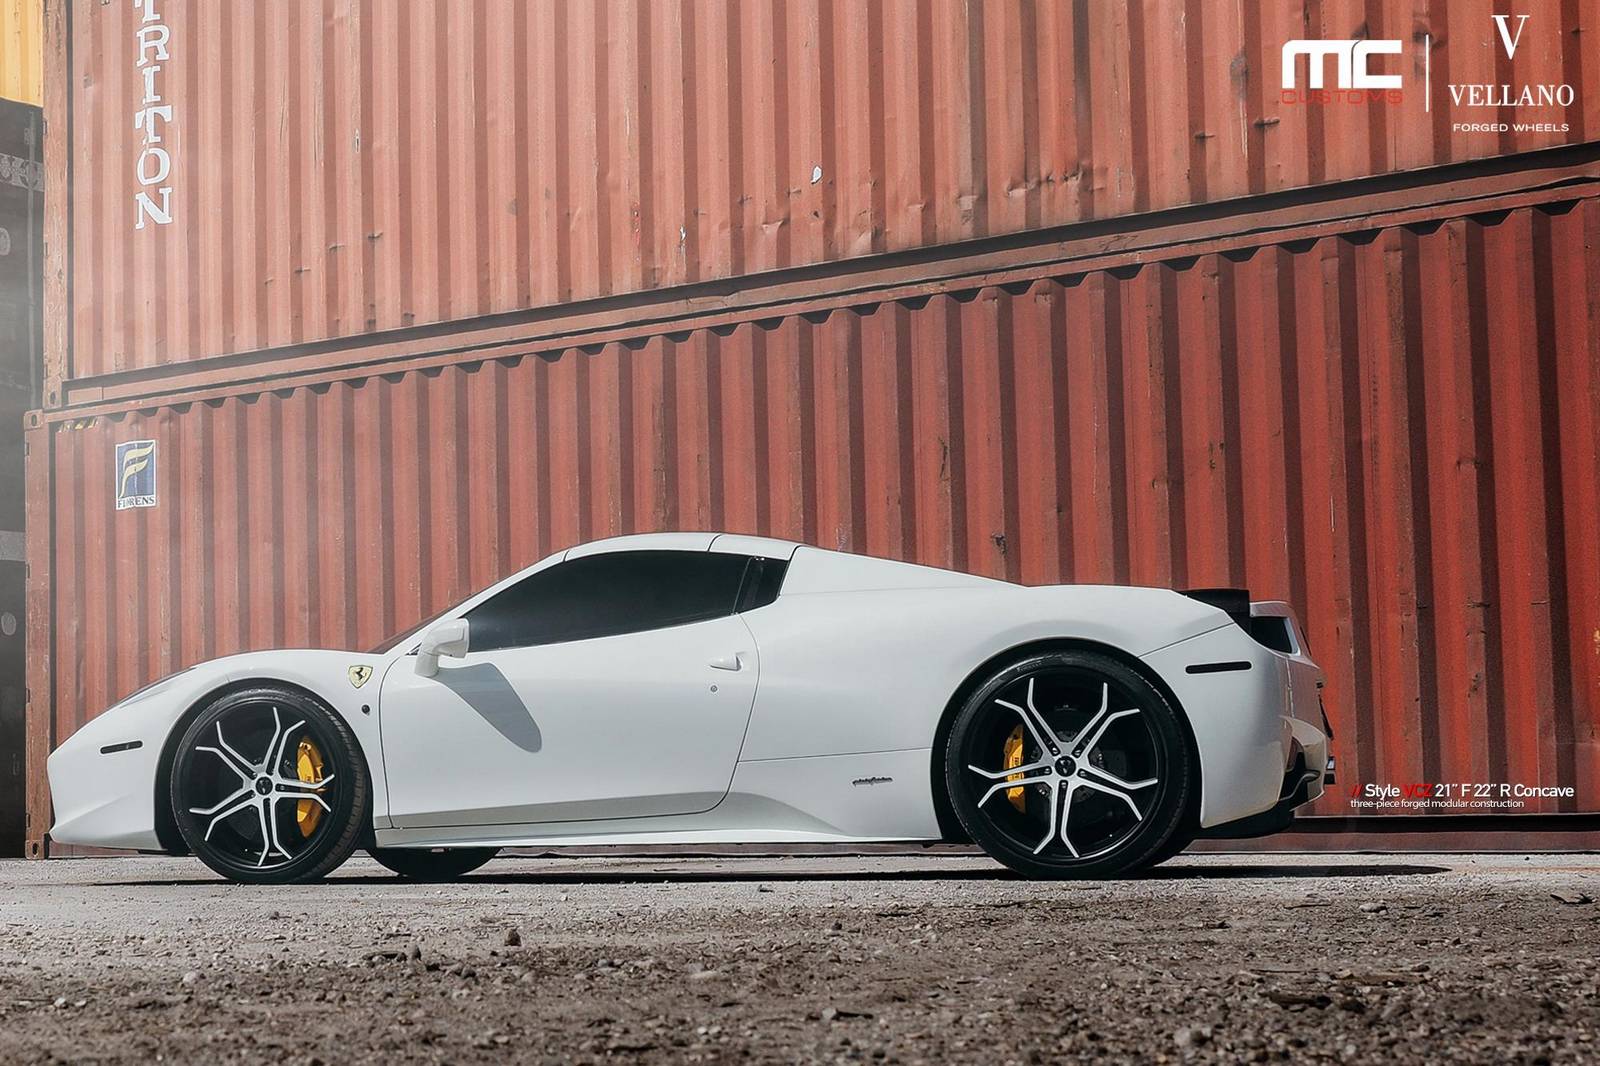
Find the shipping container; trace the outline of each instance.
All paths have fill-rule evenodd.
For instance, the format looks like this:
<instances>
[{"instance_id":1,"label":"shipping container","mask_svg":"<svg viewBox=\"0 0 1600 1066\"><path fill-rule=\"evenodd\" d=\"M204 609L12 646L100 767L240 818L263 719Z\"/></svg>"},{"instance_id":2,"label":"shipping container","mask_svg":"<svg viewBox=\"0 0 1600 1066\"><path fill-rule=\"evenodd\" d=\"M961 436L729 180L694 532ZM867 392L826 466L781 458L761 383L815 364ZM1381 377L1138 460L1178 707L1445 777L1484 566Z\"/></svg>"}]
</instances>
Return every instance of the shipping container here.
<instances>
[{"instance_id":1,"label":"shipping container","mask_svg":"<svg viewBox=\"0 0 1600 1066\"><path fill-rule=\"evenodd\" d=\"M71 0L47 10L47 77L53 157L52 304L63 312L48 335L45 404L68 405L114 385L136 390L245 353L312 352L332 366L351 352L324 339L411 334L425 326L1013 234L1592 140L1600 134L1600 9L1566 0L1526 0L1515 48L1502 45L1490 0L1323 0L967 3L960 0L839 0L522 3L515 0L300 0L242 5L180 0ZM1397 103L1286 103L1281 89L1284 45L1293 39L1368 39L1399 44L1402 55L1373 58L1373 69L1403 80ZM1452 83L1567 87L1560 104L1466 111L1445 104ZM1506 130L1457 131L1453 118L1506 121Z\"/></svg>"},{"instance_id":2,"label":"shipping container","mask_svg":"<svg viewBox=\"0 0 1600 1066\"><path fill-rule=\"evenodd\" d=\"M0 99L23 103L36 107L42 105L44 0L0 0Z\"/></svg>"},{"instance_id":3,"label":"shipping container","mask_svg":"<svg viewBox=\"0 0 1600 1066\"><path fill-rule=\"evenodd\" d=\"M43 753L122 695L185 664L246 649L304 646L365 648L553 549L609 534L668 529L728 529L923 562L1029 583L1084 581L1186 586L1239 585L1295 605L1326 674L1342 782L1480 781L1575 787L1575 798L1531 799L1529 813L1600 811L1600 215L1600 185L1591 179L1539 194L1281 233L1139 252L1091 269L1017 271L1002 284L951 285L834 308L769 309L740 321L705 317L590 344L464 352L443 342L437 358L34 416L30 436L30 848L47 827ZM117 509L114 449L135 440L156 442L152 506ZM1320 814L1349 813L1344 787L1318 802Z\"/></svg>"},{"instance_id":4,"label":"shipping container","mask_svg":"<svg viewBox=\"0 0 1600 1066\"><path fill-rule=\"evenodd\" d=\"M25 568L23 529L24 471L23 448L24 415L39 402L34 384L40 367L42 305L43 165L41 155L41 113L37 106L0 99L0 857L21 855L24 843L25 636L23 632Z\"/></svg>"}]
</instances>

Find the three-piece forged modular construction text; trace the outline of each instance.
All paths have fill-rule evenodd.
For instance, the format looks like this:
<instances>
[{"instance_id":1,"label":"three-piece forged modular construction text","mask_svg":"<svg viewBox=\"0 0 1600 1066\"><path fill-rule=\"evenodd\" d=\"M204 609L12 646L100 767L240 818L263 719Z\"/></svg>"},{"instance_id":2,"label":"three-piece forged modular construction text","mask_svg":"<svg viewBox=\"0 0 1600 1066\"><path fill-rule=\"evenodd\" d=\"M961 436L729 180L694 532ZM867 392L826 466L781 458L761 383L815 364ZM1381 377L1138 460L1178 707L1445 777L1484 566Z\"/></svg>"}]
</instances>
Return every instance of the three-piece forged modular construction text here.
<instances>
[{"instance_id":1,"label":"three-piece forged modular construction text","mask_svg":"<svg viewBox=\"0 0 1600 1066\"><path fill-rule=\"evenodd\" d=\"M146 687L86 724L48 759L57 842L192 854L236 881L282 883L322 878L361 846L401 875L434 880L468 873L506 846L971 840L1008 867L1034 877L1100 877L1135 871L1177 854L1198 835L1253 835L1281 828L1324 788L1329 731L1320 703L1321 675L1286 604L1251 601L1244 591L1065 585L1034 587L762 538L704 532L621 537L564 550L485 590L373 653L289 650L242 654L200 664Z\"/></svg>"}]
</instances>

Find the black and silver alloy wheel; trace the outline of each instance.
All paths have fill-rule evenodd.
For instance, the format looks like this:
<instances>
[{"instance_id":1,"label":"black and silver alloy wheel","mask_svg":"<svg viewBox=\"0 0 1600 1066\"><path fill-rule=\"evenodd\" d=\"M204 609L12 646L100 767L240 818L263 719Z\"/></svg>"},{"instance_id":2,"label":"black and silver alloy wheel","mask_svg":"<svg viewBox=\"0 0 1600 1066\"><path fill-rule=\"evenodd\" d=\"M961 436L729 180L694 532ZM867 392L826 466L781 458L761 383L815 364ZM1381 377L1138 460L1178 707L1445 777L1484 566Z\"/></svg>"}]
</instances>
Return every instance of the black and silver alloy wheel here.
<instances>
[{"instance_id":1,"label":"black and silver alloy wheel","mask_svg":"<svg viewBox=\"0 0 1600 1066\"><path fill-rule=\"evenodd\" d=\"M1181 724L1167 700L1139 674L1112 657L1073 650L1032 656L999 669L956 714L946 753L946 782L955 810L971 837L998 861L1029 876L1057 878L1118 876L1141 868L1155 859L1182 824L1194 776Z\"/></svg>"},{"instance_id":2,"label":"black and silver alloy wheel","mask_svg":"<svg viewBox=\"0 0 1600 1066\"><path fill-rule=\"evenodd\" d=\"M246 883L290 883L319 879L346 860L360 839L370 805L368 776L363 758L347 725L309 696L287 688L263 687L224 694L195 718L178 744L170 784L171 806L178 829L193 853L219 874Z\"/></svg>"}]
</instances>

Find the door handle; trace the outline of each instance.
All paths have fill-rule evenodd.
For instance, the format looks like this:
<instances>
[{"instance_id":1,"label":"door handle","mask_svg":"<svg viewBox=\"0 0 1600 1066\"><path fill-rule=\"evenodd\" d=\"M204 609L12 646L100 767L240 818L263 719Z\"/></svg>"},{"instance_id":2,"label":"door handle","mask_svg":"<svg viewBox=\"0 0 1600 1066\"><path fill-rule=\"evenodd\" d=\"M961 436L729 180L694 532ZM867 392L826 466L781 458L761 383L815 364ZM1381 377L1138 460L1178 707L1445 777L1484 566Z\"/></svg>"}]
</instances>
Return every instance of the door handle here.
<instances>
[{"instance_id":1,"label":"door handle","mask_svg":"<svg viewBox=\"0 0 1600 1066\"><path fill-rule=\"evenodd\" d=\"M714 669L729 671L739 671L742 666L739 653L735 653L725 656L714 658L707 664Z\"/></svg>"}]
</instances>

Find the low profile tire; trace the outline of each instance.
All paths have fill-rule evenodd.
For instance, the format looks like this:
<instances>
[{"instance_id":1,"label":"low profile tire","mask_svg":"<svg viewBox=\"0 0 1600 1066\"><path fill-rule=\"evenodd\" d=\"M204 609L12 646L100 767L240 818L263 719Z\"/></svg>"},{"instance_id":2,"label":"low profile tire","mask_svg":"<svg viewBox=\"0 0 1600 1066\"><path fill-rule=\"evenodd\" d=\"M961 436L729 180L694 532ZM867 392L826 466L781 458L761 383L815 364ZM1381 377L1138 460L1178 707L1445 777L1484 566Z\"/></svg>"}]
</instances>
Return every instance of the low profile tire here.
<instances>
[{"instance_id":1,"label":"low profile tire","mask_svg":"<svg viewBox=\"0 0 1600 1066\"><path fill-rule=\"evenodd\" d=\"M497 855L499 848L410 849L406 848L370 848L368 853L383 866L404 878L425 882L445 882L454 880L481 867Z\"/></svg>"},{"instance_id":2,"label":"low profile tire","mask_svg":"<svg viewBox=\"0 0 1600 1066\"><path fill-rule=\"evenodd\" d=\"M186 844L209 868L235 881L254 884L304 883L321 879L348 859L370 824L370 782L364 758L347 724L308 694L289 688L262 686L226 693L203 710L190 724L178 744L168 788L175 822Z\"/></svg>"},{"instance_id":3,"label":"low profile tire","mask_svg":"<svg viewBox=\"0 0 1600 1066\"><path fill-rule=\"evenodd\" d=\"M1194 837L1185 829L1179 828L1145 865L1150 868L1164 863L1176 857L1194 842Z\"/></svg>"},{"instance_id":4,"label":"low profile tire","mask_svg":"<svg viewBox=\"0 0 1600 1066\"><path fill-rule=\"evenodd\" d=\"M945 757L946 786L954 809L966 831L991 857L1025 876L1044 879L1103 878L1127 875L1156 862L1183 827L1196 776L1178 711L1141 675L1113 657L1089 651L1065 651L1031 655L1000 668L958 710L950 732Z\"/></svg>"}]
</instances>

